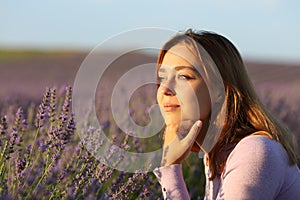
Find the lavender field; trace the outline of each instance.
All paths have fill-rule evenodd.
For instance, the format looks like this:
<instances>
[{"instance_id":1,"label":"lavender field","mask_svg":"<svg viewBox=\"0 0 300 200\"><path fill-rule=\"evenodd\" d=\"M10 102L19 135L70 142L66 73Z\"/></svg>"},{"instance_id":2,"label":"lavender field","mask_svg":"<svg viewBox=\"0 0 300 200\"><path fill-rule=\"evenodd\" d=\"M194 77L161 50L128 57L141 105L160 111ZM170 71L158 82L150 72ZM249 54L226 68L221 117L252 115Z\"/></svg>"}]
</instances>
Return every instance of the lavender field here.
<instances>
[{"instance_id":1,"label":"lavender field","mask_svg":"<svg viewBox=\"0 0 300 200\"><path fill-rule=\"evenodd\" d=\"M152 173L124 173L104 165L93 157L85 148L78 136L75 127L76 121L72 112L71 102L72 88L77 71L87 54L80 52L16 52L0 51L0 139L0 199L157 199L161 196L160 187ZM247 66L255 88L265 104L278 118L291 129L300 147L300 118L298 114L300 110L300 93L298 87L300 83L300 65L247 61ZM183 171L192 199L196 199L203 196L205 179L204 180L202 162L193 153L183 166ZM132 151L142 148L144 144L139 140L126 138L111 121L111 116L107 114L109 108L98 106L99 112L113 141L122 148ZM131 107L137 107L140 111L145 109L154 102L155 88L143 87L137 92L131 102ZM116 65L110 73L117 77L127 65L135 65L142 62L152 61L153 57L133 53L129 58L115 64ZM133 118L139 119L146 124L148 119L144 112L133 111ZM100 95L98 105L110 100ZM106 89L110 89L107 85Z\"/></svg>"}]
</instances>

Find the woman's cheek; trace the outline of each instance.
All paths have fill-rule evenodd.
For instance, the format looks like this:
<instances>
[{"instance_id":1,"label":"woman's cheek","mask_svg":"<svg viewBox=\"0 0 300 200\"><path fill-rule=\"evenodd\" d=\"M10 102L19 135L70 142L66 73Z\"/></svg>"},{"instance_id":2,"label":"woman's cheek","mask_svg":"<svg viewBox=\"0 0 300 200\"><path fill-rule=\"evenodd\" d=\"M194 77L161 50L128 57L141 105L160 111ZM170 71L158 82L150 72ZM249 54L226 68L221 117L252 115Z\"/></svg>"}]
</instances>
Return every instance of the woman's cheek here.
<instances>
[{"instance_id":1,"label":"woman's cheek","mask_svg":"<svg viewBox=\"0 0 300 200\"><path fill-rule=\"evenodd\" d=\"M178 93L179 100L181 104L181 108L182 120L198 120L200 117L199 107L199 103L197 97L197 96L194 91L186 90L181 90L183 91L182 93Z\"/></svg>"}]
</instances>

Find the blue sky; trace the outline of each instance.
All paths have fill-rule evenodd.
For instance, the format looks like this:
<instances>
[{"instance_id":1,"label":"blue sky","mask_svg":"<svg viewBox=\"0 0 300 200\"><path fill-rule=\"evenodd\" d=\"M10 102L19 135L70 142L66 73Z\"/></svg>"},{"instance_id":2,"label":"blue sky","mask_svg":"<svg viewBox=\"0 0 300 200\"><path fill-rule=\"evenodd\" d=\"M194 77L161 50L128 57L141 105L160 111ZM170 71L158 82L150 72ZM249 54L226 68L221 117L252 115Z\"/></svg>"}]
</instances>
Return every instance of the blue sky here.
<instances>
[{"instance_id":1,"label":"blue sky","mask_svg":"<svg viewBox=\"0 0 300 200\"><path fill-rule=\"evenodd\" d=\"M76 48L90 50L98 44L115 35L128 30L145 27L158 27L179 30L184 30L191 28L198 30L209 30L222 34L231 40L237 47L245 58L294 62L300 62L300 14L299 10L300 0L254 0L250 1L232 0L213 0L209 1L197 0L153 0L149 1L133 0L122 1L108 0L28 0L24 1L18 0L0 0L0 48L48 48L55 49L59 48L68 49Z\"/></svg>"}]
</instances>

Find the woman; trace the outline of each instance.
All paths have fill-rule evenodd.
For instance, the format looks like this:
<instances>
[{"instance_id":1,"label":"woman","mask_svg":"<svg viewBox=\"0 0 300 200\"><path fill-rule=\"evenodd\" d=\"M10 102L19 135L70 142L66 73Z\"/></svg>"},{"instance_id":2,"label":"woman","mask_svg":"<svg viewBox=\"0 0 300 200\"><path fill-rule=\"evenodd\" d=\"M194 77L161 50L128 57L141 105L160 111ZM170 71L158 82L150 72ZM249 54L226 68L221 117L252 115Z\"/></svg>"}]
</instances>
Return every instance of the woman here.
<instances>
[{"instance_id":1,"label":"woman","mask_svg":"<svg viewBox=\"0 0 300 200\"><path fill-rule=\"evenodd\" d=\"M164 132L164 148L162 162L162 167L155 169L154 173L157 177L162 187L163 194L165 199L190 199L181 171L181 163L186 158L190 151L199 152L205 152L204 161L207 180L205 199L300 199L300 173L297 164L296 148L292 136L287 129L283 126L270 115L259 100L254 90L239 52L229 40L220 35L209 32L203 32L197 33L189 30L182 34L179 34L169 40L162 48L159 55L157 69L158 84L157 99L166 124Z\"/></svg>"}]
</instances>

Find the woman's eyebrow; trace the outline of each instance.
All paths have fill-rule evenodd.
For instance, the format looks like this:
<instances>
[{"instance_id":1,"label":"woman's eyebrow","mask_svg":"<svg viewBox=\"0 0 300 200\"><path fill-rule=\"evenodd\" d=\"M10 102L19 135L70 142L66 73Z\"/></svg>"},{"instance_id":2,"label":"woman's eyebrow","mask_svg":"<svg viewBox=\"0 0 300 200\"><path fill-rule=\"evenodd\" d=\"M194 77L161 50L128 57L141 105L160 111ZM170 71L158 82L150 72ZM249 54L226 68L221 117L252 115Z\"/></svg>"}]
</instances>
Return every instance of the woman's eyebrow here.
<instances>
[{"instance_id":1,"label":"woman's eyebrow","mask_svg":"<svg viewBox=\"0 0 300 200\"><path fill-rule=\"evenodd\" d=\"M191 66L177 66L174 68L177 72L178 71L185 69L186 70L190 70L194 72L197 76L201 76L200 73L195 67Z\"/></svg>"},{"instance_id":2,"label":"woman's eyebrow","mask_svg":"<svg viewBox=\"0 0 300 200\"><path fill-rule=\"evenodd\" d=\"M197 71L194 67L188 66L177 66L173 68L177 71L185 69L192 70L197 72Z\"/></svg>"},{"instance_id":3,"label":"woman's eyebrow","mask_svg":"<svg viewBox=\"0 0 300 200\"><path fill-rule=\"evenodd\" d=\"M174 67L174 70L177 71L184 70L184 69L193 71L194 72L197 74L200 74L195 67L187 66L178 66ZM166 69L162 67L160 68L159 68L158 72L162 72L162 73L166 72Z\"/></svg>"}]
</instances>

